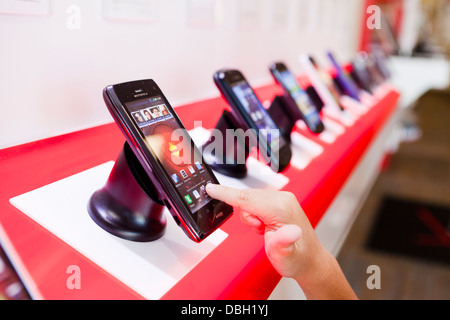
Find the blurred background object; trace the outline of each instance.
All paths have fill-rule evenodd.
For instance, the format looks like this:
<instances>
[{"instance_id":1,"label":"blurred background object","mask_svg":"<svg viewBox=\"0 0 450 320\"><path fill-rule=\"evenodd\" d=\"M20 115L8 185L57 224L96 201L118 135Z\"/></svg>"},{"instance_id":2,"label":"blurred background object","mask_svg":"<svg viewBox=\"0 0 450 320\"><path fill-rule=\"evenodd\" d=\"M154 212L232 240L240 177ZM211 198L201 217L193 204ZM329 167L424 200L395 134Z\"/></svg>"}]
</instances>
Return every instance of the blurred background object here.
<instances>
[{"instance_id":1,"label":"blurred background object","mask_svg":"<svg viewBox=\"0 0 450 320\"><path fill-rule=\"evenodd\" d=\"M367 4L375 4L381 8L381 28L374 29L369 36L363 37L362 49L366 49L369 44L377 44L381 46L387 54L407 56L448 56L450 51L450 36L448 30L450 30L450 2L447 0L384 0L374 1L368 0Z\"/></svg>"},{"instance_id":2,"label":"blurred background object","mask_svg":"<svg viewBox=\"0 0 450 320\"><path fill-rule=\"evenodd\" d=\"M18 276L15 270L12 266L9 260L0 245L0 300L29 300L30 297L25 288L21 280Z\"/></svg>"},{"instance_id":3,"label":"blurred background object","mask_svg":"<svg viewBox=\"0 0 450 320\"><path fill-rule=\"evenodd\" d=\"M449 55L450 51L450 2L447 0L422 0L422 12L420 32L419 31L417 42L412 51L412 56L422 56Z\"/></svg>"},{"instance_id":4,"label":"blurred background object","mask_svg":"<svg viewBox=\"0 0 450 320\"><path fill-rule=\"evenodd\" d=\"M338 259L349 281L360 299L405 299L422 300L435 299L450 300L450 134L450 89L440 90L431 89L420 97L413 110L421 130L421 138L401 143L397 151L390 156L384 169L378 177L340 251ZM368 276L365 269L370 265L378 265L381 271L381 290L371 290L364 284Z\"/></svg>"},{"instance_id":5,"label":"blurred background object","mask_svg":"<svg viewBox=\"0 0 450 320\"><path fill-rule=\"evenodd\" d=\"M374 47L381 48L389 58L389 68L392 75L390 82L401 92L398 134L400 143L394 146L384 161L382 170L361 209L338 255L338 260L359 298L364 299L450 299L450 132L448 123L450 118L450 69L448 60L450 52L450 0L381 0L377 1L367 1L367 5L378 5L382 11L382 28L363 31L361 49L370 51ZM369 277L365 269L370 265L377 265L381 271L381 286L379 290L369 288L364 281Z\"/></svg>"}]
</instances>

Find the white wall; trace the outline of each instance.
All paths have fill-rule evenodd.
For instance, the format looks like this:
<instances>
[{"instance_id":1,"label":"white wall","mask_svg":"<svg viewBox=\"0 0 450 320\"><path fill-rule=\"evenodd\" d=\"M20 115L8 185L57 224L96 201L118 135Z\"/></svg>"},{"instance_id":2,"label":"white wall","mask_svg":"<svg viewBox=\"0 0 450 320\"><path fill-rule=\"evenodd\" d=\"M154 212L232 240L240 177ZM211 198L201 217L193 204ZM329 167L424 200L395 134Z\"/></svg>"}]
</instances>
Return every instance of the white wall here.
<instances>
[{"instance_id":1,"label":"white wall","mask_svg":"<svg viewBox=\"0 0 450 320\"><path fill-rule=\"evenodd\" d=\"M108 84L143 78L154 78L174 106L206 97L217 96L218 92L212 81L212 75L218 68L231 67L240 69L254 86L272 81L267 67L272 60L283 60L296 72L300 71L297 59L298 53L307 52L314 54L324 62L324 52L331 47L341 61L351 58L358 45L363 8L361 0L127 0L128 7L150 2L155 4L151 22L106 20L104 11L107 3L120 4L123 0L50 0L51 14L46 16L0 14L0 148L35 140L112 121L102 100L101 91ZM194 26L188 21L192 18L206 22L207 26ZM80 20L75 19L72 5L80 9ZM14 5L21 0L0 0ZM69 29L79 23L80 29ZM208 6L214 6L211 12Z\"/></svg>"},{"instance_id":2,"label":"white wall","mask_svg":"<svg viewBox=\"0 0 450 320\"><path fill-rule=\"evenodd\" d=\"M411 55L412 51L417 43L418 38L420 29L423 22L423 17L421 4L421 0L403 0L403 6L404 10L403 15L403 19L401 28L401 32L399 36L399 42L400 52L405 55Z\"/></svg>"}]
</instances>

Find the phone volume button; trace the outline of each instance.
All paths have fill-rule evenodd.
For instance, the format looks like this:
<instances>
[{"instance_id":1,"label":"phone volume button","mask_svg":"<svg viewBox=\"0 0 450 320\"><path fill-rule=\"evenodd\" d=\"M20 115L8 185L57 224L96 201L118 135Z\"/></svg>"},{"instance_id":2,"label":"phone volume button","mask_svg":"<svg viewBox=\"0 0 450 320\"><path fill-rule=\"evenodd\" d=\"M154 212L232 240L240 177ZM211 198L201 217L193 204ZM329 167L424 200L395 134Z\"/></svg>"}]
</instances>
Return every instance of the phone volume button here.
<instances>
[{"instance_id":1,"label":"phone volume button","mask_svg":"<svg viewBox=\"0 0 450 320\"><path fill-rule=\"evenodd\" d=\"M148 170L148 172L153 174L153 171L150 165L145 161L143 162L145 162L145 166ZM140 156L142 159L146 159L142 151L138 149L138 152Z\"/></svg>"},{"instance_id":2,"label":"phone volume button","mask_svg":"<svg viewBox=\"0 0 450 320\"><path fill-rule=\"evenodd\" d=\"M179 216L174 215L173 217L178 226L182 225L181 224L181 222L178 217Z\"/></svg>"},{"instance_id":3,"label":"phone volume button","mask_svg":"<svg viewBox=\"0 0 450 320\"><path fill-rule=\"evenodd\" d=\"M171 206L169 202L168 201L164 199L163 202L169 211L170 209L171 211Z\"/></svg>"}]
</instances>

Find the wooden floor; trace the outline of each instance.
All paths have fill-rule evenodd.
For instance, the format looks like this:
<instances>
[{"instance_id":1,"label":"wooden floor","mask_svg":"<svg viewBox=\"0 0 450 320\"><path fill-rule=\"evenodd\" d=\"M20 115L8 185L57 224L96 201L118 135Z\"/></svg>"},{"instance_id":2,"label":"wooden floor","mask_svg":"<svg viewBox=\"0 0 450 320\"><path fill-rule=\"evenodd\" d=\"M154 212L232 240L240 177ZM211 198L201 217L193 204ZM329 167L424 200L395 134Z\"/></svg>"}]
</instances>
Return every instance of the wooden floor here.
<instances>
[{"instance_id":1,"label":"wooden floor","mask_svg":"<svg viewBox=\"0 0 450 320\"><path fill-rule=\"evenodd\" d=\"M391 254L369 251L365 247L381 199L386 195L390 195L405 199L450 207L450 90L440 91L431 90L420 98L413 110L422 131L422 137L414 142L402 143L398 151L392 158L388 169L381 173L363 206L338 256L338 260L351 285L360 299L450 299L450 266ZM369 276L366 272L369 265L376 265L380 267L381 273L381 289L368 289L366 283ZM450 228L450 222L446 229Z\"/></svg>"}]
</instances>

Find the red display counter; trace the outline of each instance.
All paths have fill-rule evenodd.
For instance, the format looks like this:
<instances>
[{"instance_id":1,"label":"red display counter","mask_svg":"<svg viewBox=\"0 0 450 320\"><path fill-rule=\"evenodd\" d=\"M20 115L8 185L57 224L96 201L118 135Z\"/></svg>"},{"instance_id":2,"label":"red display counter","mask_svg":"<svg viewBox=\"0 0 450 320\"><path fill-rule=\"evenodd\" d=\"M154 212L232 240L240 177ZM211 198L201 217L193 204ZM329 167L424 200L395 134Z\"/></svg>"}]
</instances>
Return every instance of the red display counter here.
<instances>
[{"instance_id":1,"label":"red display counter","mask_svg":"<svg viewBox=\"0 0 450 320\"><path fill-rule=\"evenodd\" d=\"M11 204L10 199L54 182L116 159L124 143L124 138L116 125L113 123L1 150L0 151L0 236L1 242L32 296L38 299L141 299L145 297L97 264ZM241 223L236 214L221 228L228 236L167 291L162 294L161 299L267 299L281 278L271 266L265 255L263 238ZM297 126L296 132L322 147L323 151L302 169L291 166L282 174L290 180L282 188L296 195L312 225L316 226L378 133L396 109L399 94L393 89L385 89L380 99L351 126L345 126L344 132L336 137L333 142L326 142ZM188 105L177 106L176 111L188 130L194 128L194 121L201 121L204 128L213 129L223 109L229 108L224 101L219 97ZM77 289L68 288L68 266L78 266L81 271L81 287ZM280 91L274 84L255 89L261 101L271 101ZM133 273L133 266L123 272Z\"/></svg>"}]
</instances>

